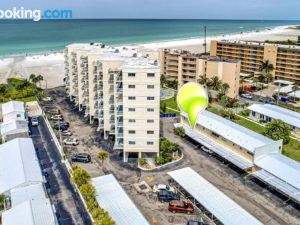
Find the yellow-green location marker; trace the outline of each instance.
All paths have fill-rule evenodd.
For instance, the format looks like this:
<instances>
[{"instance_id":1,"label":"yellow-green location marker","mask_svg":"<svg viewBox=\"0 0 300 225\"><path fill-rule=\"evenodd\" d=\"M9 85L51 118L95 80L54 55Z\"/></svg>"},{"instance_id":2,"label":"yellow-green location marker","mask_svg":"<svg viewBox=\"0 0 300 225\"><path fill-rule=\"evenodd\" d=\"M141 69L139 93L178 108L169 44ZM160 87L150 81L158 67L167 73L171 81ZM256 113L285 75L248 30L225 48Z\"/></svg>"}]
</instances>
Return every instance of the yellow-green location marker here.
<instances>
[{"instance_id":1,"label":"yellow-green location marker","mask_svg":"<svg viewBox=\"0 0 300 225\"><path fill-rule=\"evenodd\" d=\"M177 104L181 111L185 112L188 116L190 124L191 127L194 128L199 114L202 111L207 107L208 103L208 97L206 89L201 85L197 83L193 82L189 82L182 86L179 90L177 96Z\"/></svg>"}]
</instances>

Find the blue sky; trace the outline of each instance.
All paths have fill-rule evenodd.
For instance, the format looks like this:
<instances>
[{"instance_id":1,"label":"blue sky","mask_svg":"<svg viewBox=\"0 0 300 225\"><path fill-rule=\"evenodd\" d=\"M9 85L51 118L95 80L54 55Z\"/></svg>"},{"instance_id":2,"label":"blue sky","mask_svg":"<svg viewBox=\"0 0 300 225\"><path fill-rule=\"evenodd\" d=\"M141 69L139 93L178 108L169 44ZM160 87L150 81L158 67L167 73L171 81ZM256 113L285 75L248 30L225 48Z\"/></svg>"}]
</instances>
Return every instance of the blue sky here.
<instances>
[{"instance_id":1,"label":"blue sky","mask_svg":"<svg viewBox=\"0 0 300 225\"><path fill-rule=\"evenodd\" d=\"M300 0L25 0L0 0L0 9L22 6L30 8L45 9L73 9L73 17L80 18L161 18L212 19L269 19L300 20Z\"/></svg>"}]
</instances>

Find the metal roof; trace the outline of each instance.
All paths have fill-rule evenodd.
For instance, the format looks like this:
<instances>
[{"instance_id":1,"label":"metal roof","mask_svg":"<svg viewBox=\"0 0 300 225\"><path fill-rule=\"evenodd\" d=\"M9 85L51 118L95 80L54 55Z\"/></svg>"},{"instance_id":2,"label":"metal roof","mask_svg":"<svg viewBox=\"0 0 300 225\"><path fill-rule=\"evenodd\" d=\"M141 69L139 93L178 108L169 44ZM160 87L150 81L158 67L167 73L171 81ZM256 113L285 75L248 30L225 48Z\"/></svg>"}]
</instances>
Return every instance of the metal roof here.
<instances>
[{"instance_id":1,"label":"metal roof","mask_svg":"<svg viewBox=\"0 0 300 225\"><path fill-rule=\"evenodd\" d=\"M150 225L139 210L128 196L116 179L112 174L98 177L92 179L92 183L96 190L96 198L99 205L109 213L115 222L119 225Z\"/></svg>"},{"instance_id":2,"label":"metal roof","mask_svg":"<svg viewBox=\"0 0 300 225\"><path fill-rule=\"evenodd\" d=\"M292 199L298 202L300 202L300 190L294 187L277 177L272 175L272 174L262 169L257 171L252 174L253 176L270 185L277 190L283 193L288 196Z\"/></svg>"},{"instance_id":3,"label":"metal roof","mask_svg":"<svg viewBox=\"0 0 300 225\"><path fill-rule=\"evenodd\" d=\"M206 110L199 114L197 120L197 124L206 128L215 133L245 149L254 154L255 149L270 143L274 142L273 140L257 133L246 128L222 117L210 112Z\"/></svg>"},{"instance_id":4,"label":"metal roof","mask_svg":"<svg viewBox=\"0 0 300 225\"><path fill-rule=\"evenodd\" d=\"M2 213L2 224L5 225L56 225L58 224L56 219L50 202L49 199L36 199L34 200L26 201Z\"/></svg>"},{"instance_id":5,"label":"metal roof","mask_svg":"<svg viewBox=\"0 0 300 225\"><path fill-rule=\"evenodd\" d=\"M43 179L33 143L30 138L17 138L10 141L0 145L0 193L6 192L21 185L26 185L35 183L39 183L43 182Z\"/></svg>"},{"instance_id":6,"label":"metal roof","mask_svg":"<svg viewBox=\"0 0 300 225\"><path fill-rule=\"evenodd\" d=\"M23 202L34 199L45 199L46 197L45 191L42 183L38 183L40 184L35 184L23 187L16 188L11 190L10 194L12 207L13 207Z\"/></svg>"},{"instance_id":7,"label":"metal roof","mask_svg":"<svg viewBox=\"0 0 300 225\"><path fill-rule=\"evenodd\" d=\"M195 198L198 202L218 219L222 224L227 225L262 225L262 223L255 218L222 192L202 177L192 169L190 167L186 167L181 169L169 172L168 173L182 188Z\"/></svg>"},{"instance_id":8,"label":"metal roof","mask_svg":"<svg viewBox=\"0 0 300 225\"><path fill-rule=\"evenodd\" d=\"M19 101L9 101L11 102L3 103L2 106L2 114L4 115L11 112L16 111L25 112L24 103L25 102Z\"/></svg>"},{"instance_id":9,"label":"metal roof","mask_svg":"<svg viewBox=\"0 0 300 225\"><path fill-rule=\"evenodd\" d=\"M286 157L281 154L269 154L271 155L267 155L260 157L259 157L255 160L255 164L266 171L280 179L296 188L300 191L300 164L293 160Z\"/></svg>"},{"instance_id":10,"label":"metal roof","mask_svg":"<svg viewBox=\"0 0 300 225\"><path fill-rule=\"evenodd\" d=\"M21 120L15 119L8 121L1 124L0 123L1 131L1 135L4 136L8 135L9 134L21 133L28 132L28 124L26 120Z\"/></svg>"},{"instance_id":11,"label":"metal roof","mask_svg":"<svg viewBox=\"0 0 300 225\"><path fill-rule=\"evenodd\" d=\"M190 128L182 124L174 124L175 127L183 127L185 131L185 134L194 140L200 143L208 148L214 152L243 170L250 168L254 165L253 164L252 162L240 156L229 149L213 140Z\"/></svg>"},{"instance_id":12,"label":"metal roof","mask_svg":"<svg viewBox=\"0 0 300 225\"><path fill-rule=\"evenodd\" d=\"M291 110L285 109L285 108L274 105L268 104L254 104L248 107L249 111L250 110L269 117L275 119L279 119L288 124L292 126L300 128L300 113L295 112Z\"/></svg>"}]
</instances>

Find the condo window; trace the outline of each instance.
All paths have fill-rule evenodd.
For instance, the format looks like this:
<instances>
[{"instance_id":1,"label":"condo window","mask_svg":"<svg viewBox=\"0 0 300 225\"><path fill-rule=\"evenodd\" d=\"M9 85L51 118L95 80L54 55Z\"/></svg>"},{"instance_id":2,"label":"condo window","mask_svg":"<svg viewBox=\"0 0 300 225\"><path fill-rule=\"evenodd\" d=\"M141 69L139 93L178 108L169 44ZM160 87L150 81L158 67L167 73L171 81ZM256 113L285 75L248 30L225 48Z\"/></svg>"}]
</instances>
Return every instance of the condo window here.
<instances>
[{"instance_id":1,"label":"condo window","mask_svg":"<svg viewBox=\"0 0 300 225\"><path fill-rule=\"evenodd\" d=\"M128 119L129 123L135 123L137 121L134 119L129 119L129 121Z\"/></svg>"},{"instance_id":2,"label":"condo window","mask_svg":"<svg viewBox=\"0 0 300 225\"><path fill-rule=\"evenodd\" d=\"M129 141L129 145L135 145L135 141Z\"/></svg>"},{"instance_id":3,"label":"condo window","mask_svg":"<svg viewBox=\"0 0 300 225\"><path fill-rule=\"evenodd\" d=\"M154 89L154 85L147 85L147 88L150 89Z\"/></svg>"},{"instance_id":4,"label":"condo window","mask_svg":"<svg viewBox=\"0 0 300 225\"><path fill-rule=\"evenodd\" d=\"M147 73L147 77L155 77L155 74L153 73Z\"/></svg>"},{"instance_id":5,"label":"condo window","mask_svg":"<svg viewBox=\"0 0 300 225\"><path fill-rule=\"evenodd\" d=\"M148 140L147 145L153 145L155 143L151 141L149 141Z\"/></svg>"},{"instance_id":6,"label":"condo window","mask_svg":"<svg viewBox=\"0 0 300 225\"><path fill-rule=\"evenodd\" d=\"M154 131L153 130L149 130L148 129L147 134L154 134Z\"/></svg>"},{"instance_id":7,"label":"condo window","mask_svg":"<svg viewBox=\"0 0 300 225\"><path fill-rule=\"evenodd\" d=\"M129 95L128 100L136 100L136 97L134 96L130 96Z\"/></svg>"},{"instance_id":8,"label":"condo window","mask_svg":"<svg viewBox=\"0 0 300 225\"><path fill-rule=\"evenodd\" d=\"M128 73L128 77L135 77L135 73Z\"/></svg>"},{"instance_id":9,"label":"condo window","mask_svg":"<svg viewBox=\"0 0 300 225\"><path fill-rule=\"evenodd\" d=\"M147 100L154 100L156 98L152 97L149 97L148 95Z\"/></svg>"},{"instance_id":10,"label":"condo window","mask_svg":"<svg viewBox=\"0 0 300 225\"><path fill-rule=\"evenodd\" d=\"M135 108L129 108L129 110L128 108L129 112L135 112Z\"/></svg>"},{"instance_id":11,"label":"condo window","mask_svg":"<svg viewBox=\"0 0 300 225\"><path fill-rule=\"evenodd\" d=\"M131 134L135 134L136 133L135 130L129 130L128 133Z\"/></svg>"},{"instance_id":12,"label":"condo window","mask_svg":"<svg viewBox=\"0 0 300 225\"><path fill-rule=\"evenodd\" d=\"M135 85L128 85L128 88L133 89L135 88Z\"/></svg>"},{"instance_id":13,"label":"condo window","mask_svg":"<svg viewBox=\"0 0 300 225\"><path fill-rule=\"evenodd\" d=\"M147 123L154 123L154 120L147 120Z\"/></svg>"},{"instance_id":14,"label":"condo window","mask_svg":"<svg viewBox=\"0 0 300 225\"><path fill-rule=\"evenodd\" d=\"M147 112L154 112L154 108L147 108Z\"/></svg>"}]
</instances>

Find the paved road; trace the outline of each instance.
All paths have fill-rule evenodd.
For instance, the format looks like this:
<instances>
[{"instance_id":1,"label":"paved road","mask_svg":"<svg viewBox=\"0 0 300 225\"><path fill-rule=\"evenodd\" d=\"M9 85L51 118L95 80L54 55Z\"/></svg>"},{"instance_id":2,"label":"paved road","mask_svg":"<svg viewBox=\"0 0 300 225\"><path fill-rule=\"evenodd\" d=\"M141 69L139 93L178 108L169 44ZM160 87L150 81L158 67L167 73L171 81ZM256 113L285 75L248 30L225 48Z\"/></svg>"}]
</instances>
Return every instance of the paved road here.
<instances>
[{"instance_id":1,"label":"paved road","mask_svg":"<svg viewBox=\"0 0 300 225\"><path fill-rule=\"evenodd\" d=\"M60 225L90 225L92 224L83 204L70 181L69 175L65 166L62 162L59 152L52 138L43 118L39 118L39 127L32 127L32 138L35 145L38 149L38 156L40 160L43 171L47 171L49 175L47 178L48 184L48 192L52 203L54 204Z\"/></svg>"}]
</instances>

